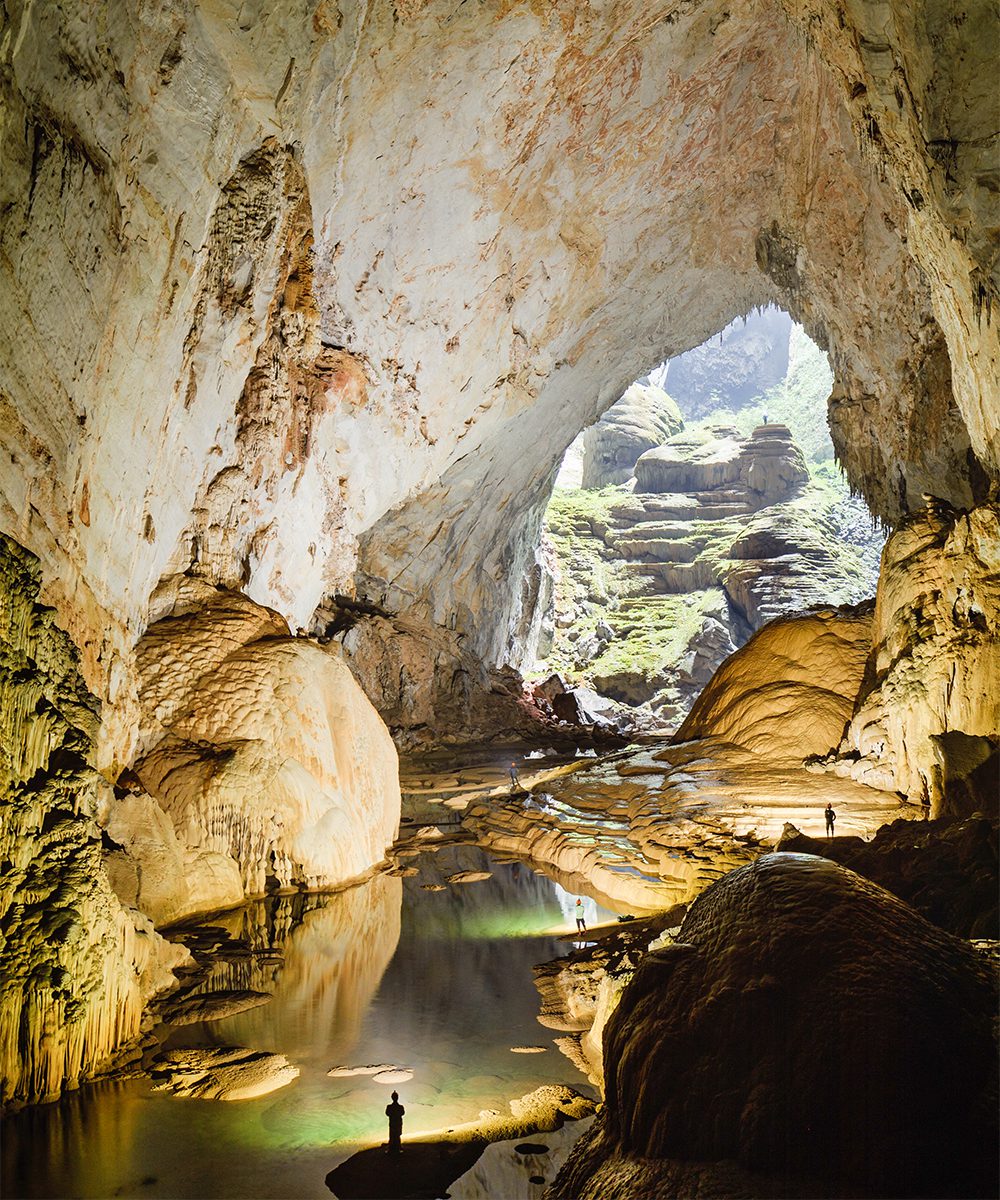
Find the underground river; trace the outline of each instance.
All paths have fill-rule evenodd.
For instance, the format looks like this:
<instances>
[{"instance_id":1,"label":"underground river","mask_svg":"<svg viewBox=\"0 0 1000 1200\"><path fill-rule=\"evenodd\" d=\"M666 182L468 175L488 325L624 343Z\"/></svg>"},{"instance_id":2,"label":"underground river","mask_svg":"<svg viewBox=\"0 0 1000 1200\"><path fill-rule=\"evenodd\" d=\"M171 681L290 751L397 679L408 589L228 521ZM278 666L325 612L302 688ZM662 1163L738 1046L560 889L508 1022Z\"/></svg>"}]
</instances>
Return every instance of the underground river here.
<instances>
[{"instance_id":1,"label":"underground river","mask_svg":"<svg viewBox=\"0 0 1000 1200\"><path fill-rule=\"evenodd\" d=\"M547 1083L565 1083L593 1096L588 1080L555 1048L555 1034L537 1023L538 1003L531 967L569 953L575 896L519 863L496 863L474 846L461 844L410 859L418 874L402 878L381 874L343 893L271 897L212 919L242 950L216 960L206 990L245 988L273 993L271 1002L232 1017L171 1029L165 1047L240 1045L283 1053L301 1072L288 1086L256 1099L229 1102L184 1099L161 1093L144 1077L92 1084L56 1103L27 1110L7 1120L4 1137L3 1194L8 1197L326 1197L325 1174L360 1148L385 1141L385 1107L395 1086L406 1109L404 1137L476 1119L483 1109L506 1110L507 1102ZM331 1068L390 1065L413 1073L405 1082L380 1082L370 1075L328 1076ZM448 884L449 874L490 871L488 879ZM607 920L610 915L587 898L588 921ZM544 1052L514 1053L512 1047L537 1047Z\"/></svg>"}]
</instances>

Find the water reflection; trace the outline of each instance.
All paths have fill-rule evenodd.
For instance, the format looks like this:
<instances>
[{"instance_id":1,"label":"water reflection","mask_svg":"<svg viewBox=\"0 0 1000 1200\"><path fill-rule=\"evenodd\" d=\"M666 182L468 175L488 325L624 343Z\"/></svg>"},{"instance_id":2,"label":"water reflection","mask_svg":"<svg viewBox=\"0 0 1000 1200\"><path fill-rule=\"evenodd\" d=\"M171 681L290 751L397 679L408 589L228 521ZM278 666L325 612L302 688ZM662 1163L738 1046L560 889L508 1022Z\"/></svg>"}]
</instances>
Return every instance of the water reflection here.
<instances>
[{"instance_id":1,"label":"water reflection","mask_svg":"<svg viewBox=\"0 0 1000 1200\"><path fill-rule=\"evenodd\" d=\"M573 929L559 886L517 864L493 864L476 848L462 847L420 856L417 875L403 880L383 876L337 896L286 897L249 906L226 917L226 930L250 944L243 952L218 963L206 988L236 987L273 992L271 1003L221 1021L173 1030L173 1045L232 1043L284 1052L302 1071L298 1080L267 1097L235 1103L187 1101L153 1092L145 1079L91 1086L65 1101L10 1118L4 1137L3 1194L8 1197L123 1196L164 1197L322 1197L329 1200L324 1175L362 1145L385 1140L384 1110L390 1088L367 1076L329 1078L331 1066L393 1063L412 1069L413 1080L397 1086L407 1110L406 1134L468 1120L546 1082L586 1087L586 1081L554 1047L554 1034L540 1026L531 966L570 950L556 935ZM485 881L447 884L449 874L491 870ZM511 1046L548 1046L546 1054L512 1054Z\"/></svg>"},{"instance_id":2,"label":"water reflection","mask_svg":"<svg viewBox=\"0 0 1000 1200\"><path fill-rule=\"evenodd\" d=\"M206 1040L216 1045L242 1044L286 1054L299 1065L305 1062L329 1066L328 1058L351 1054L360 1034L362 1020L399 942L402 888L400 879L382 875L335 897L311 896L277 898L239 910L230 932L249 941L254 949L265 950L270 946L284 947L282 963L257 965L256 955L234 969L230 963L219 964L207 989L233 987L272 992L272 1002L240 1015L201 1026ZM293 914L296 900L300 911Z\"/></svg>"}]
</instances>

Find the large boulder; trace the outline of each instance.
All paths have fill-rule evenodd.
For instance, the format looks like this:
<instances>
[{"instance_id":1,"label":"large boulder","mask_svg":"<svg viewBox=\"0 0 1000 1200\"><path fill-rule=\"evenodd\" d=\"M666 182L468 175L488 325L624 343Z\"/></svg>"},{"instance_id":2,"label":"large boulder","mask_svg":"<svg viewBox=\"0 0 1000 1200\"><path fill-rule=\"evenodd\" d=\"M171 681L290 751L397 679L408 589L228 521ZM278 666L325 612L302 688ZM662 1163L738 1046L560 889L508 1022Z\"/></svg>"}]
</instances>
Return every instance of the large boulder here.
<instances>
[{"instance_id":1,"label":"large boulder","mask_svg":"<svg viewBox=\"0 0 1000 1200\"><path fill-rule=\"evenodd\" d=\"M549 1195L576 1200L675 1196L808 1197L976 1197L996 1195L996 989L992 974L973 948L931 925L900 901L855 874L814 855L772 854L726 876L693 905L674 944L646 956L607 1025L604 1044L607 1103L593 1130L575 1150Z\"/></svg>"},{"instance_id":2,"label":"large boulder","mask_svg":"<svg viewBox=\"0 0 1000 1200\"><path fill-rule=\"evenodd\" d=\"M145 751L134 767L135 774L168 818L179 839L194 854L224 855L236 865L245 895L262 894L268 886L330 887L358 877L381 860L399 825L398 757L388 731L336 649L289 636L282 619L243 596L187 580L168 598L168 613L150 627L137 648ZM229 888L230 874L220 869L217 878ZM179 878L176 887L186 892L187 884Z\"/></svg>"},{"instance_id":3,"label":"large boulder","mask_svg":"<svg viewBox=\"0 0 1000 1200\"><path fill-rule=\"evenodd\" d=\"M583 488L598 488L626 482L632 475L637 461L643 453L660 445L683 428L684 422L677 405L666 392L648 380L635 382L615 404L604 413L600 420L584 434L583 445L582 484Z\"/></svg>"},{"instance_id":4,"label":"large boulder","mask_svg":"<svg viewBox=\"0 0 1000 1200\"><path fill-rule=\"evenodd\" d=\"M949 932L963 937L995 940L1000 937L997 845L998 821L979 816L960 820L941 819L918 822L901 818L881 827L870 842L858 836L841 836L820 840L801 832L788 823L776 848L782 851L822 855L862 875L904 900L930 921Z\"/></svg>"},{"instance_id":5,"label":"large boulder","mask_svg":"<svg viewBox=\"0 0 1000 1200\"><path fill-rule=\"evenodd\" d=\"M676 736L677 742L711 736L777 759L801 761L810 755L826 753L838 743L851 716L862 680L871 637L871 606L861 606L819 610L770 622L722 665L702 692Z\"/></svg>"}]
</instances>

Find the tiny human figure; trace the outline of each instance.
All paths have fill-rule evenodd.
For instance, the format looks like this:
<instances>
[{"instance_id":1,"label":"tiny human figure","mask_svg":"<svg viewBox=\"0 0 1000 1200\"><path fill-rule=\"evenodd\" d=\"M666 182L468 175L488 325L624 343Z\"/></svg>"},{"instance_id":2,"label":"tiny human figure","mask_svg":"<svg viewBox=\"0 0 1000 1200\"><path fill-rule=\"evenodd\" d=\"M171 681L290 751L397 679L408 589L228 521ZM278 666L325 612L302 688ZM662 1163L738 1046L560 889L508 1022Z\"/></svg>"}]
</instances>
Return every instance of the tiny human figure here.
<instances>
[{"instance_id":1,"label":"tiny human figure","mask_svg":"<svg viewBox=\"0 0 1000 1200\"><path fill-rule=\"evenodd\" d=\"M397 1155L401 1153L401 1138L405 1108L398 1101L398 1093L394 1090L391 1094L392 1102L386 1107L385 1111L388 1118L389 1130L389 1139L386 1153Z\"/></svg>"},{"instance_id":2,"label":"tiny human figure","mask_svg":"<svg viewBox=\"0 0 1000 1200\"><path fill-rule=\"evenodd\" d=\"M575 906L575 918L578 931L586 931L586 927L584 913L584 906L581 898L577 898Z\"/></svg>"},{"instance_id":3,"label":"tiny human figure","mask_svg":"<svg viewBox=\"0 0 1000 1200\"><path fill-rule=\"evenodd\" d=\"M519 776L515 762L510 762L509 773L512 793L518 790L520 786Z\"/></svg>"},{"instance_id":4,"label":"tiny human figure","mask_svg":"<svg viewBox=\"0 0 1000 1200\"><path fill-rule=\"evenodd\" d=\"M829 802L824 811L827 837L832 838L834 835L834 826L836 818L836 814Z\"/></svg>"},{"instance_id":5,"label":"tiny human figure","mask_svg":"<svg viewBox=\"0 0 1000 1200\"><path fill-rule=\"evenodd\" d=\"M768 419L767 414L768 413L764 412L762 418L762 422L763 426L768 424Z\"/></svg>"}]
</instances>

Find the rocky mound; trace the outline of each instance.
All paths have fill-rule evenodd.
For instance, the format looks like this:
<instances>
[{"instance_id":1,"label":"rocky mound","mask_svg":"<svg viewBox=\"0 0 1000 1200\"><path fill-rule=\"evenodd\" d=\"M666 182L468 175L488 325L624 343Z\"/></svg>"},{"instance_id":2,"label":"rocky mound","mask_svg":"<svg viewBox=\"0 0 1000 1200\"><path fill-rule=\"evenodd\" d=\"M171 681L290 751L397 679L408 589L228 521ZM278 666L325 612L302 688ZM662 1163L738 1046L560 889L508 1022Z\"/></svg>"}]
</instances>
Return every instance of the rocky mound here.
<instances>
[{"instance_id":1,"label":"rocky mound","mask_svg":"<svg viewBox=\"0 0 1000 1200\"><path fill-rule=\"evenodd\" d=\"M870 843L859 837L810 838L789 824L777 846L777 850L822 855L862 875L906 901L931 922L957 935L968 938L997 939L1000 934L997 846L999 822L982 817L958 821L945 819L921 822L900 819L882 827Z\"/></svg>"},{"instance_id":2,"label":"rocky mound","mask_svg":"<svg viewBox=\"0 0 1000 1200\"><path fill-rule=\"evenodd\" d=\"M684 421L676 404L667 393L649 381L639 381L630 386L622 396L583 436L582 487L597 489L626 482L632 475L637 461L645 452L659 446L683 428Z\"/></svg>"},{"instance_id":3,"label":"rocky mound","mask_svg":"<svg viewBox=\"0 0 1000 1200\"><path fill-rule=\"evenodd\" d=\"M356 682L337 647L325 648L308 639L291 637L282 619L243 596L184 578L157 598L163 614L146 632L135 651L141 683L141 733L145 749L133 773L147 794L113 810L108 831L124 855L112 874L120 895L164 924L194 912L223 908L264 892L270 880L282 886L326 887L360 876L381 859L399 824L398 756L385 725Z\"/></svg>"},{"instance_id":4,"label":"rocky mound","mask_svg":"<svg viewBox=\"0 0 1000 1200\"><path fill-rule=\"evenodd\" d=\"M771 622L722 665L702 692L677 735L678 741L711 736L767 755L771 758L801 760L811 754L822 754L839 743L851 715L861 684L871 639L871 605L822 610Z\"/></svg>"},{"instance_id":5,"label":"rocky mound","mask_svg":"<svg viewBox=\"0 0 1000 1200\"><path fill-rule=\"evenodd\" d=\"M637 491L655 493L696 493L728 489L717 500L731 506L743 506L746 511L777 502L798 490L810 478L806 462L787 425L773 423L759 426L747 440L732 426L716 426L707 430L681 434L664 445L645 452L635 465Z\"/></svg>"},{"instance_id":6,"label":"rocky mound","mask_svg":"<svg viewBox=\"0 0 1000 1200\"><path fill-rule=\"evenodd\" d=\"M728 875L694 904L674 945L646 956L604 1033L607 1103L595 1126L571 1156L550 1193L557 1198L684 1196L796 1196L961 1197L997 1195L995 981L973 949L935 927L877 886L826 860L807 855L773 854Z\"/></svg>"}]
</instances>

